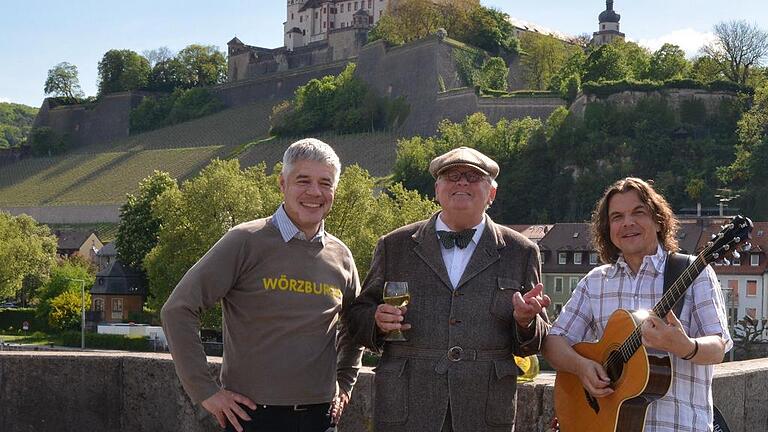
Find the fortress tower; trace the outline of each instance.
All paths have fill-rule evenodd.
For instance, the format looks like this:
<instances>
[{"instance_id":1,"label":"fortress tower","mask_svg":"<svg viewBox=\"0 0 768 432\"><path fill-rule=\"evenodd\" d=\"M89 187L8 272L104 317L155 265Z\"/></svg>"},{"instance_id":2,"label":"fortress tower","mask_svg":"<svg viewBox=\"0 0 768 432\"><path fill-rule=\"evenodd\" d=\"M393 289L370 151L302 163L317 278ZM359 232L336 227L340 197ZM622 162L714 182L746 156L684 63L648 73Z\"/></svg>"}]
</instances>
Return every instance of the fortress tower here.
<instances>
[{"instance_id":1,"label":"fortress tower","mask_svg":"<svg viewBox=\"0 0 768 432\"><path fill-rule=\"evenodd\" d=\"M596 46L608 44L617 39L624 40L625 34L620 32L620 15L613 10L613 0L606 0L606 10L601 13L598 18L599 24L599 30L593 33L593 38L591 43Z\"/></svg>"}]
</instances>

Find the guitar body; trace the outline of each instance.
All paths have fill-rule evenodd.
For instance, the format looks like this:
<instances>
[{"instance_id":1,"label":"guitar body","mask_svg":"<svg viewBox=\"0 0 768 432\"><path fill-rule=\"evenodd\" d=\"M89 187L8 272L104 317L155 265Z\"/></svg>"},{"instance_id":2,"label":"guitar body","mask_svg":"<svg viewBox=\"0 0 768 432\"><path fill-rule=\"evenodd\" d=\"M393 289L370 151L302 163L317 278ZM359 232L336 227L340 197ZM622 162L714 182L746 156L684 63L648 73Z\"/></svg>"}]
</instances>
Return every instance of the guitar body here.
<instances>
[{"instance_id":1,"label":"guitar body","mask_svg":"<svg viewBox=\"0 0 768 432\"><path fill-rule=\"evenodd\" d=\"M670 387L672 374L669 358L649 357L644 347L640 346L627 362L608 372L612 379L613 393L607 397L599 398L588 397L585 389L578 376L564 372L557 371L554 395L555 409L561 432L643 432L647 407L650 403L664 396ZM632 333L642 320L626 310L618 309L610 316L602 339L594 343L580 343L573 346L574 350L581 355L605 366L609 355L618 349L621 345Z\"/></svg>"}]
</instances>

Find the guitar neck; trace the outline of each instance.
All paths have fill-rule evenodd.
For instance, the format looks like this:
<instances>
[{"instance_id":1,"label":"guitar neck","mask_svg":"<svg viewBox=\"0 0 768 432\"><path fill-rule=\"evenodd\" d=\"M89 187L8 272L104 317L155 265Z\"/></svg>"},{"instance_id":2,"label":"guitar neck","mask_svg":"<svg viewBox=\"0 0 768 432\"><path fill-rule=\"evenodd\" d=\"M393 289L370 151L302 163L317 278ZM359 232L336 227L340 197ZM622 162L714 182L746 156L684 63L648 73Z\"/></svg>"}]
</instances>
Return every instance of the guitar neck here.
<instances>
[{"instance_id":1,"label":"guitar neck","mask_svg":"<svg viewBox=\"0 0 768 432\"><path fill-rule=\"evenodd\" d=\"M687 290L696 278L708 264L700 254L685 270L665 293L662 298L652 309L654 315L663 319L674 306L679 301L683 298ZM642 343L641 332L639 325L618 349L625 363L638 350Z\"/></svg>"}]
</instances>

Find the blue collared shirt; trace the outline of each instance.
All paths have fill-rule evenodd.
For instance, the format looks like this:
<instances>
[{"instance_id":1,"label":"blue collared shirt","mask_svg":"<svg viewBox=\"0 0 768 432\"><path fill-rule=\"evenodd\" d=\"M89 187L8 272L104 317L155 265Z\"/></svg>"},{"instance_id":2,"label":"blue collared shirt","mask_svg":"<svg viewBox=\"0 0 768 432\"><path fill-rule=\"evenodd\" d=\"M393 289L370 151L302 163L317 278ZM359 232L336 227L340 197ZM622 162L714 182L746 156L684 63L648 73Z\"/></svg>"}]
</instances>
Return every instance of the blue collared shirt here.
<instances>
[{"instance_id":1,"label":"blue collared shirt","mask_svg":"<svg viewBox=\"0 0 768 432\"><path fill-rule=\"evenodd\" d=\"M286 243L294 238L307 241L306 236L293 222L288 216L284 208L284 204L281 204L275 213L272 217L272 222L278 229L283 239ZM324 224L322 220L318 231L310 241L311 242L321 242L325 244L324 239L325 237Z\"/></svg>"}]
</instances>

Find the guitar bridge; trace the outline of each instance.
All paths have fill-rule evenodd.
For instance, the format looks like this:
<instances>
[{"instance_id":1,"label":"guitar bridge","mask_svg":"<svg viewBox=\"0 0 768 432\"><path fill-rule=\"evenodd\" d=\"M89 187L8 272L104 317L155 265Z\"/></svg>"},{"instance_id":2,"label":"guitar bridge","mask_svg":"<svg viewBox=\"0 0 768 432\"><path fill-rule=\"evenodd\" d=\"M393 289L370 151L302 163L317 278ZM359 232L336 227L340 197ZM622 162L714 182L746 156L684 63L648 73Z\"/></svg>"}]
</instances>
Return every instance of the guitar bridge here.
<instances>
[{"instance_id":1,"label":"guitar bridge","mask_svg":"<svg viewBox=\"0 0 768 432\"><path fill-rule=\"evenodd\" d=\"M598 414L600 410L600 407L596 398L589 393L585 388L584 391L587 401L589 405L595 412L595 414Z\"/></svg>"}]
</instances>

